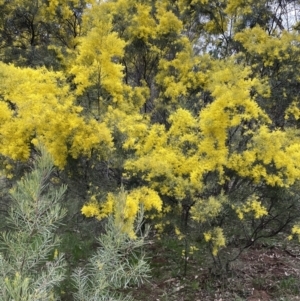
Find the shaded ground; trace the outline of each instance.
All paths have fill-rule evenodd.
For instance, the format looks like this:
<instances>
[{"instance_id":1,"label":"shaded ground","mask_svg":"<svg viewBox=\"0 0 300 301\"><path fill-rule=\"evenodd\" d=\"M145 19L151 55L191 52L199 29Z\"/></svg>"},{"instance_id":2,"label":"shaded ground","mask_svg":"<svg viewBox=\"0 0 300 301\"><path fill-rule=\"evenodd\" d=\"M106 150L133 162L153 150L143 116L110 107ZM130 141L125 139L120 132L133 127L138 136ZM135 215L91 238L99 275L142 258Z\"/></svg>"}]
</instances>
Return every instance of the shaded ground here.
<instances>
[{"instance_id":1,"label":"shaded ground","mask_svg":"<svg viewBox=\"0 0 300 301\"><path fill-rule=\"evenodd\" d=\"M266 246L260 245L256 245L242 253L238 260L234 261L231 267L231 271L225 274L215 275L209 267L205 267L205 260L200 264L195 259L191 259L188 263L187 276L181 277L179 267L183 263L177 263L170 252L162 247L152 247L153 257L152 262L154 277L149 284L143 286L132 293L137 300L162 301L257 301L293 301L300 300L300 245L291 243L287 246L273 245Z\"/></svg>"}]
</instances>

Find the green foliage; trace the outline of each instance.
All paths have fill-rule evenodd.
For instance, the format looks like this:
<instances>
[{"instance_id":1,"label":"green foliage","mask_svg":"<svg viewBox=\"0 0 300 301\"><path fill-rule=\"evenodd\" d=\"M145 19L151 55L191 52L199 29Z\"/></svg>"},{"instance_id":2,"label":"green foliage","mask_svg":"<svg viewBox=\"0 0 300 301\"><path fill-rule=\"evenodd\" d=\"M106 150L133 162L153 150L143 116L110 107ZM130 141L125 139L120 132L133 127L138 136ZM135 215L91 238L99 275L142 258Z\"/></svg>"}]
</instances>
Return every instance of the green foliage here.
<instances>
[{"instance_id":1,"label":"green foliage","mask_svg":"<svg viewBox=\"0 0 300 301\"><path fill-rule=\"evenodd\" d=\"M76 269L72 276L73 283L76 290L74 297L76 301L125 300L131 300L130 296L124 296L117 291L135 285L140 285L149 277L150 269L141 248L145 245L145 240L148 231L142 234L141 226L142 228L143 213L141 208L135 224L136 239L132 239L128 233L123 231L123 223L125 222L110 216L105 227L105 233L101 235L98 239L100 246L95 253L89 259L86 267ZM119 201L124 206L118 210L124 210L125 205L122 201L122 192L119 196Z\"/></svg>"},{"instance_id":2,"label":"green foliage","mask_svg":"<svg viewBox=\"0 0 300 301\"><path fill-rule=\"evenodd\" d=\"M62 199L66 189L65 185L57 188L51 184L51 178L53 170L52 159L45 149L41 147L41 156L35 158L34 166L32 172L25 175L11 190L10 195L12 200L10 209L4 226L1 230L0 249L0 298L5 301L14 300L18 301L25 300L59 300L55 290L64 278L65 270L65 263L57 248L59 247L59 240L56 234L56 230L66 213L62 208Z\"/></svg>"},{"instance_id":3,"label":"green foliage","mask_svg":"<svg viewBox=\"0 0 300 301\"><path fill-rule=\"evenodd\" d=\"M67 262L61 254L61 249L71 248L71 256L73 260L68 268L73 270L71 278L72 286L68 285L67 288L72 290L75 300L131 300L129 296L123 296L117 294L118 290L143 283L149 275L150 270L142 251L148 231L142 233L143 215L143 210L139 209L139 215L135 223L135 233L136 239L132 239L127 233L123 231L124 222L119 219L109 217L103 234L99 237L98 242L100 246L94 254L89 256L87 265L83 268L78 266L79 260L84 258L81 250L82 246L73 244L74 240L69 241L70 246L64 246L57 235L58 229L66 213L62 206L62 199L66 190L66 186L57 187L53 182L53 165L51 156L46 152L45 148L40 147L41 155L36 155L32 171L24 176L10 191L11 201L11 206L1 232L0 249L0 299L4 301L25 301L59 300L63 294L59 287L63 288L62 282L67 275ZM118 208L122 211L126 206L120 202Z\"/></svg>"},{"instance_id":4,"label":"green foliage","mask_svg":"<svg viewBox=\"0 0 300 301\"><path fill-rule=\"evenodd\" d=\"M286 278L281 280L278 285L279 285L279 290L283 291L287 294L291 294L298 295L300 290L299 285L299 281L296 277L292 276L287 276Z\"/></svg>"}]
</instances>

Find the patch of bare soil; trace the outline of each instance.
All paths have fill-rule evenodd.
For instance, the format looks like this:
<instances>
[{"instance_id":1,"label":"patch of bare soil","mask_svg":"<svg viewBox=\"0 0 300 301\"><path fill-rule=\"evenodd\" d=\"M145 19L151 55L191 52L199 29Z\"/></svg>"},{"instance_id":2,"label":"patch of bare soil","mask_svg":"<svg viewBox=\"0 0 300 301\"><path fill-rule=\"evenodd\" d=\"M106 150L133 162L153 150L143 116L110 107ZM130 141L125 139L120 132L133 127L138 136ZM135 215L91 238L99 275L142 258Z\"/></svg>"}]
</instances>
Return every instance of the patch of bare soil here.
<instances>
[{"instance_id":1,"label":"patch of bare soil","mask_svg":"<svg viewBox=\"0 0 300 301\"><path fill-rule=\"evenodd\" d=\"M174 264L161 252L152 258L155 264L154 271L156 274L149 284L147 284L134 291L133 294L136 300L152 301L293 301L300 300L300 246L291 246L284 248L279 246L267 247L258 245L245 251L237 260L232 263L230 272L217 275L208 267L201 266L192 261L188 263L189 265L186 277L181 277L176 275Z\"/></svg>"}]
</instances>

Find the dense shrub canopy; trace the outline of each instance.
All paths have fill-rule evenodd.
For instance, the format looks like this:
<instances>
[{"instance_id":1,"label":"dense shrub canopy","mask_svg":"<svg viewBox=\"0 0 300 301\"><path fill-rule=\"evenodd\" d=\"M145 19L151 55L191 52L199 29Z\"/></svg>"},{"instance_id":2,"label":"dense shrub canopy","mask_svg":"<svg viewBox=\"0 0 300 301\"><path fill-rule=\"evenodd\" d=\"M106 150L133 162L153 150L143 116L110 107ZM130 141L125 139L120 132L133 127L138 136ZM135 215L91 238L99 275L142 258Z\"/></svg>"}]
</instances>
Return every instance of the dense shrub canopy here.
<instances>
[{"instance_id":1,"label":"dense shrub canopy","mask_svg":"<svg viewBox=\"0 0 300 301\"><path fill-rule=\"evenodd\" d=\"M80 191L79 207L85 216L101 219L117 211L116 189L122 184L128 192L124 212L119 218L125 220L124 230L134 238L133 225L139 206L143 206L149 219L153 219L159 234L170 223L180 238L194 229L210 246L214 256L233 238L245 242L242 248L259 238L276 234L290 224L294 225L293 234L298 234L300 160L299 119L300 115L299 98L300 40L298 19L299 1L252 1L236 0L208 1L204 0L152 1L121 0L95 1L14 1L1 0L0 5L0 148L3 172L9 177L17 176L16 163L29 161L38 143L44 144L60 171L61 179Z\"/></svg>"}]
</instances>

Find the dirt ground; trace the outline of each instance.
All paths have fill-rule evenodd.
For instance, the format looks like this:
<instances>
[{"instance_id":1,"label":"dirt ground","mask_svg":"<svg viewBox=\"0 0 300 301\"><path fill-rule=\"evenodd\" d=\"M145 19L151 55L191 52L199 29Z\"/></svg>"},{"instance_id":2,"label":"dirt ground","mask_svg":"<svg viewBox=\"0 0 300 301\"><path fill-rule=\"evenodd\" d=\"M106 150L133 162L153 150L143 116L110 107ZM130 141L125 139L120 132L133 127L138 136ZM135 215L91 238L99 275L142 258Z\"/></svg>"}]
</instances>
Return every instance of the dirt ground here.
<instances>
[{"instance_id":1,"label":"dirt ground","mask_svg":"<svg viewBox=\"0 0 300 301\"><path fill-rule=\"evenodd\" d=\"M144 285L133 292L133 296L138 300L148 301L293 301L300 300L300 245L295 243L286 246L274 245L269 246L257 245L250 248L242 253L239 258L232 263L230 272L224 273L217 275L212 272L211 268L200 265L192 260L188 264L187 276L176 275L176 265L168 257L168 253L161 250L157 250L152 259L154 276L149 283Z\"/></svg>"}]
</instances>

